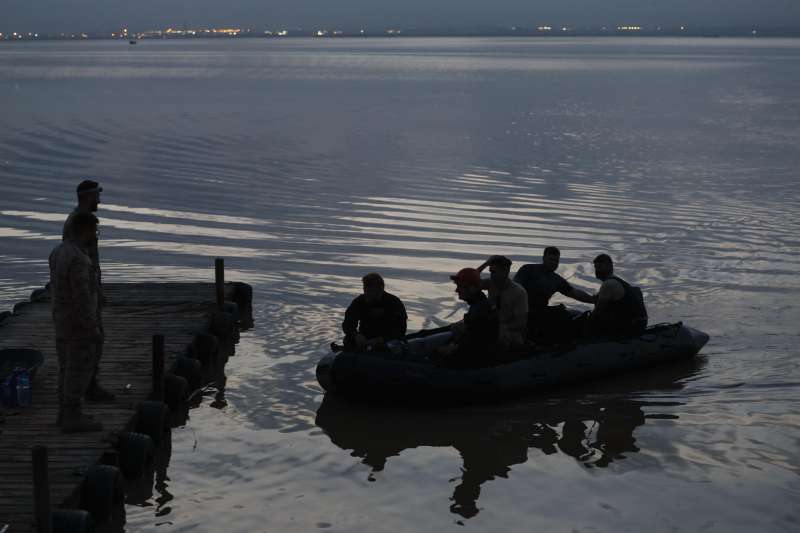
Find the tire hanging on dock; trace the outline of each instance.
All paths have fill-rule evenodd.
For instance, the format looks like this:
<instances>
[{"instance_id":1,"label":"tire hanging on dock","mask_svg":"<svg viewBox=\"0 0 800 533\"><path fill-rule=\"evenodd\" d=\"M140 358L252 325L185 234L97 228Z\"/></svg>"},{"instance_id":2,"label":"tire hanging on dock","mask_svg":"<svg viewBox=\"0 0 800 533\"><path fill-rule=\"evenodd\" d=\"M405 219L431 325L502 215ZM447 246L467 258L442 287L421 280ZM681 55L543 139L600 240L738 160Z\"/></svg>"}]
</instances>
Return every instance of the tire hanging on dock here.
<instances>
[{"instance_id":1,"label":"tire hanging on dock","mask_svg":"<svg viewBox=\"0 0 800 533\"><path fill-rule=\"evenodd\" d=\"M152 462L155 447L153 441L149 435L133 432L121 434L118 447L120 468L126 479L132 480L141 478L148 465Z\"/></svg>"},{"instance_id":2,"label":"tire hanging on dock","mask_svg":"<svg viewBox=\"0 0 800 533\"><path fill-rule=\"evenodd\" d=\"M145 401L140 404L136 415L135 432L147 435L152 439L153 443L157 446L161 443L169 429L169 409L165 403L158 401Z\"/></svg>"},{"instance_id":3,"label":"tire hanging on dock","mask_svg":"<svg viewBox=\"0 0 800 533\"><path fill-rule=\"evenodd\" d=\"M90 513L95 522L101 523L110 519L117 508L124 504L124 494L123 479L119 469L110 465L94 465L88 469L84 482L83 493L83 503L82 507Z\"/></svg>"},{"instance_id":4,"label":"tire hanging on dock","mask_svg":"<svg viewBox=\"0 0 800 533\"><path fill-rule=\"evenodd\" d=\"M90 513L84 510L66 509L54 509L51 514L52 533L88 533L94 531L94 522Z\"/></svg>"}]
</instances>

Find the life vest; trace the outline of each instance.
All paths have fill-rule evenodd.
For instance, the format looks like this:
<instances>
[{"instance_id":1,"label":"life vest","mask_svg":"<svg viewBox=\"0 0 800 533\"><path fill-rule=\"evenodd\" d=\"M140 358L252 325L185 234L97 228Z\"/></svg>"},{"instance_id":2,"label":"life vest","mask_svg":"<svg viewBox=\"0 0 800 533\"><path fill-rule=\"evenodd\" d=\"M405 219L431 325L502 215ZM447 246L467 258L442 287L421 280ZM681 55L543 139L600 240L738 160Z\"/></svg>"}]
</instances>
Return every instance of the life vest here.
<instances>
[{"instance_id":1,"label":"life vest","mask_svg":"<svg viewBox=\"0 0 800 533\"><path fill-rule=\"evenodd\" d=\"M647 327L648 317L645 305L643 299L643 293L639 287L633 286L616 276L611 276L610 279L615 279L623 286L625 293L622 299L609 303L609 309L615 322L620 328L637 332L643 331Z\"/></svg>"}]
</instances>

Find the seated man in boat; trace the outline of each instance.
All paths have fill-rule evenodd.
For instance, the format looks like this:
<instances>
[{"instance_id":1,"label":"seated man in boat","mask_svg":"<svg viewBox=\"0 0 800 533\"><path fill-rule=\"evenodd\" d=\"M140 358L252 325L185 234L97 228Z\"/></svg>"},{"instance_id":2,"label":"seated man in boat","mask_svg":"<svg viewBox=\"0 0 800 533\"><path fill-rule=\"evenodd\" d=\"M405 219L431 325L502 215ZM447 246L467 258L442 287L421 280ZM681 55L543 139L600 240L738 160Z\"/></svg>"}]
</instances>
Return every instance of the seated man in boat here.
<instances>
[{"instance_id":1,"label":"seated man in boat","mask_svg":"<svg viewBox=\"0 0 800 533\"><path fill-rule=\"evenodd\" d=\"M615 337L630 336L635 336L643 332L647 325L648 318L641 291L638 287L634 287L614 274L612 258L606 254L600 254L593 260L596 278L601 280L602 284L597 295L597 301L589 319L589 334Z\"/></svg>"},{"instance_id":2,"label":"seated man in boat","mask_svg":"<svg viewBox=\"0 0 800 533\"><path fill-rule=\"evenodd\" d=\"M505 256L493 255L477 269L479 273L488 266L490 270L490 278L482 285L488 290L489 300L497 315L499 331L498 336L498 342L501 349L512 350L525 346L527 339L528 311L529 306L527 293L525 289L510 278L510 269L512 261Z\"/></svg>"},{"instance_id":3,"label":"seated man in boat","mask_svg":"<svg viewBox=\"0 0 800 533\"><path fill-rule=\"evenodd\" d=\"M436 354L445 366L462 367L475 367L486 366L491 359L497 347L498 331L497 317L491 304L481 288L482 282L480 274L475 268L464 268L450 278L456 283L456 292L461 300L468 304L469 308L462 321L455 324L452 329L453 338L450 343L438 349Z\"/></svg>"},{"instance_id":4,"label":"seated man in boat","mask_svg":"<svg viewBox=\"0 0 800 533\"><path fill-rule=\"evenodd\" d=\"M570 337L570 329L571 319L564 306L549 306L550 299L556 292L581 302L593 304L597 301L595 296L574 287L566 280L556 272L560 261L560 251L557 247L549 246L544 251L541 264L527 264L522 266L515 275L514 280L526 290L528 298L528 333L532 338L549 342L556 342Z\"/></svg>"},{"instance_id":5,"label":"seated man in boat","mask_svg":"<svg viewBox=\"0 0 800 533\"><path fill-rule=\"evenodd\" d=\"M407 314L403 303L399 298L385 291L385 284L381 275L377 273L369 273L362 278L363 288L363 294L355 298L347 309L342 327L345 334L344 345L346 350L364 350L384 347L386 341L402 338L406 333L407 327Z\"/></svg>"}]
</instances>

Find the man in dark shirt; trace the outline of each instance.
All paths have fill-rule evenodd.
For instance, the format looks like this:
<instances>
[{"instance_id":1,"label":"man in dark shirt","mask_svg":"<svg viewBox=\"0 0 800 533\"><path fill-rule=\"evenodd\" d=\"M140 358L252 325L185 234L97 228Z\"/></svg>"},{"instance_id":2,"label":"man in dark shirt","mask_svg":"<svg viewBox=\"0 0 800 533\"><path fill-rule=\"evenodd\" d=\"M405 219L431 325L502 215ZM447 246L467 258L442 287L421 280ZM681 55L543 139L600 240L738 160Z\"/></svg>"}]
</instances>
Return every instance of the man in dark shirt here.
<instances>
[{"instance_id":1,"label":"man in dark shirt","mask_svg":"<svg viewBox=\"0 0 800 533\"><path fill-rule=\"evenodd\" d=\"M514 281L523 286L527 292L529 309L528 317L530 334L536 338L548 337L544 340L554 340L566 334L567 323L569 319L563 306L549 307L549 300L557 292L581 302L592 304L596 302L596 297L574 287L556 272L560 261L560 250L553 246L545 248L541 264L533 264L523 265L514 277Z\"/></svg>"},{"instance_id":2,"label":"man in dark shirt","mask_svg":"<svg viewBox=\"0 0 800 533\"><path fill-rule=\"evenodd\" d=\"M344 345L347 350L363 350L381 348L387 341L401 338L406 334L407 326L407 313L402 301L397 297L385 291L385 284L383 278L378 273L369 273L362 278L363 286L363 294L354 299L346 311L342 327L345 334Z\"/></svg>"},{"instance_id":3,"label":"man in dark shirt","mask_svg":"<svg viewBox=\"0 0 800 533\"><path fill-rule=\"evenodd\" d=\"M439 349L438 354L446 366L461 367L476 367L485 366L491 361L498 347L499 326L496 314L490 301L481 289L481 277L478 270L471 268L464 268L450 278L456 283L456 291L460 299L468 304L469 308L462 321L453 326L453 341Z\"/></svg>"}]
</instances>

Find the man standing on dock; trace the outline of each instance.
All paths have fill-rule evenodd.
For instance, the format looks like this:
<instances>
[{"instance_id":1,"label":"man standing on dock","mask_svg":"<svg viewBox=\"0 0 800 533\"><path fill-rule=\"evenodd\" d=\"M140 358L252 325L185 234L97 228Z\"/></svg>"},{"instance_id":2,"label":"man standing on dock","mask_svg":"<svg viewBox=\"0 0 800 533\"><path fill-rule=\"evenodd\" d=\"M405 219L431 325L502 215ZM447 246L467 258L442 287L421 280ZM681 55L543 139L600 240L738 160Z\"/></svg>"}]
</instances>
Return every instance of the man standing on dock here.
<instances>
[{"instance_id":1,"label":"man standing on dock","mask_svg":"<svg viewBox=\"0 0 800 533\"><path fill-rule=\"evenodd\" d=\"M98 382L98 370L103 351L104 333L101 310L104 300L101 282L101 271L100 267L97 235L95 234L91 240L86 246L86 252L90 258L95 275L98 299L98 311L97 316L101 335L97 338L96 355L96 363L86 395L87 401L98 402L111 402L115 400L115 395L101 387ZM84 180L77 187L78 206L70 213L64 224L62 237L64 241L74 237L74 217L81 213L93 214L97 211L100 200L102 189L97 182L90 180Z\"/></svg>"},{"instance_id":2,"label":"man standing on dock","mask_svg":"<svg viewBox=\"0 0 800 533\"><path fill-rule=\"evenodd\" d=\"M96 270L87 251L96 237L98 219L92 213L79 213L71 216L70 236L55 248L49 257L52 310L56 335L56 344L59 362L58 390L60 406L58 421L64 433L102 431L103 425L82 414L82 402L88 386L96 371L97 359L97 349L101 341Z\"/></svg>"}]
</instances>

